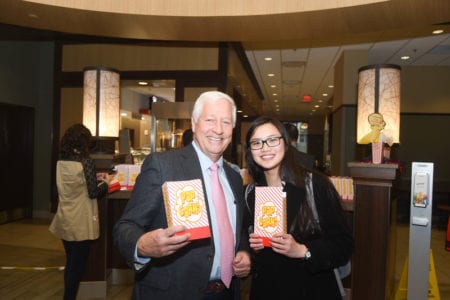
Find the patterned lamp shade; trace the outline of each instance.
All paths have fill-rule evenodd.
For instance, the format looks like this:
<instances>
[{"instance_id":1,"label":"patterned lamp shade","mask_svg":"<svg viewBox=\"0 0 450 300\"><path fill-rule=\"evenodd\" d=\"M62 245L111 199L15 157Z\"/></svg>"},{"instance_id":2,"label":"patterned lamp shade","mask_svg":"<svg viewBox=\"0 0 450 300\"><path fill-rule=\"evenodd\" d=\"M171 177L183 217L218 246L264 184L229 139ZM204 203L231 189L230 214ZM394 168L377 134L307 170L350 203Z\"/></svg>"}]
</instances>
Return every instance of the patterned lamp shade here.
<instances>
[{"instance_id":1,"label":"patterned lamp shade","mask_svg":"<svg viewBox=\"0 0 450 300\"><path fill-rule=\"evenodd\" d=\"M120 77L119 72L113 69L101 67L86 67L84 71L83 102L83 123L91 132L96 138L117 138L119 133L120 111Z\"/></svg>"},{"instance_id":2,"label":"patterned lamp shade","mask_svg":"<svg viewBox=\"0 0 450 300\"><path fill-rule=\"evenodd\" d=\"M367 144L375 142L382 142L391 145L394 143L399 143L400 119L400 75L401 67L394 65L370 65L359 68L358 98L357 115L357 143L362 144Z\"/></svg>"}]
</instances>

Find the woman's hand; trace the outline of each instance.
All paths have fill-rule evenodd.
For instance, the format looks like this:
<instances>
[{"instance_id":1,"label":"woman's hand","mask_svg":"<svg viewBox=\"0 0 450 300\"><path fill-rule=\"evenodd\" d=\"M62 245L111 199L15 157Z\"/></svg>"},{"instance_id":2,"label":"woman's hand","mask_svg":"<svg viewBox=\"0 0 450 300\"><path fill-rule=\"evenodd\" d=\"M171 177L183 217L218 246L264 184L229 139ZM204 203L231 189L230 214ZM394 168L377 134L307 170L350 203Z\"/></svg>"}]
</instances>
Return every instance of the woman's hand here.
<instances>
[{"instance_id":1,"label":"woman's hand","mask_svg":"<svg viewBox=\"0 0 450 300\"><path fill-rule=\"evenodd\" d=\"M250 233L249 238L249 243L251 248L256 251L262 250L264 247L262 238L257 235L254 233Z\"/></svg>"},{"instance_id":2,"label":"woman's hand","mask_svg":"<svg viewBox=\"0 0 450 300\"><path fill-rule=\"evenodd\" d=\"M303 244L298 243L292 236L291 234L276 234L270 238L271 245L274 252L285 255L285 256L293 258L301 258L305 257L305 254L308 248Z\"/></svg>"},{"instance_id":3,"label":"woman's hand","mask_svg":"<svg viewBox=\"0 0 450 300\"><path fill-rule=\"evenodd\" d=\"M103 181L109 185L107 186L109 186L111 182L114 178L114 174L109 174L105 172L100 172L96 174L96 176L98 181Z\"/></svg>"}]
</instances>

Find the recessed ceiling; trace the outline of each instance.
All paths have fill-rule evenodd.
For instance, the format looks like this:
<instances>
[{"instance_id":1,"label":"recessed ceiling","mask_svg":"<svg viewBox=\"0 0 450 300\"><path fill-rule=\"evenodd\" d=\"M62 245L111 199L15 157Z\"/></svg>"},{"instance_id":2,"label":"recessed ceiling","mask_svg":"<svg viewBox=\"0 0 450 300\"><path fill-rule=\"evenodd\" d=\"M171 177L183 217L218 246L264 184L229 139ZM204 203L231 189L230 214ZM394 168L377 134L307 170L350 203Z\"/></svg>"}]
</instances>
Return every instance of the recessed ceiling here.
<instances>
[{"instance_id":1,"label":"recessed ceiling","mask_svg":"<svg viewBox=\"0 0 450 300\"><path fill-rule=\"evenodd\" d=\"M241 42L263 93L265 113L274 114L285 120L303 120L322 115L329 110L333 96L334 65L344 50L367 50L369 64L390 63L405 66L441 66L450 67L450 0L422 0L368 1L361 0L317 1L262 0L255 2L244 2L236 7L233 2L215 1L213 5L206 5L200 0L170 2L163 0L154 0L150 6L145 0L121 1L119 6L110 1L18 0L1 0L0 5L0 22L34 29L30 36L46 37L39 29L54 31L47 38L66 33L104 37L150 40L211 41L222 41ZM20 39L13 30L1 30L0 39ZM311 95L311 103L305 103L301 101L304 95ZM434 29L443 29L443 34L431 35ZM404 54L411 57L406 61L399 60ZM264 57L272 57L272 61L265 61ZM313 111L315 105L321 106Z\"/></svg>"}]
</instances>

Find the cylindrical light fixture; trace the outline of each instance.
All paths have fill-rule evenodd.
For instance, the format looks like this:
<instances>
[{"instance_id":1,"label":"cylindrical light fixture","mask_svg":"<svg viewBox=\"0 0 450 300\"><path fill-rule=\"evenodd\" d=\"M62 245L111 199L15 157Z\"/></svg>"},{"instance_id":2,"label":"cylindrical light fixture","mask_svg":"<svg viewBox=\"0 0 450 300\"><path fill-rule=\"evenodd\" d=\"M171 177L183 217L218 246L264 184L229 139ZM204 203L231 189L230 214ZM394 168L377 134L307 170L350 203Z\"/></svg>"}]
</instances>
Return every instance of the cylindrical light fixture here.
<instances>
[{"instance_id":1,"label":"cylindrical light fixture","mask_svg":"<svg viewBox=\"0 0 450 300\"><path fill-rule=\"evenodd\" d=\"M114 141L118 138L120 122L120 76L118 71L110 68L100 67L85 67L84 72L83 97L83 124L90 130L96 141L93 152L100 153L114 153Z\"/></svg>"},{"instance_id":2,"label":"cylindrical light fixture","mask_svg":"<svg viewBox=\"0 0 450 300\"><path fill-rule=\"evenodd\" d=\"M400 66L387 64L381 65L372 65L361 67L359 71L357 118L357 143L362 144L367 144L377 142L388 143L391 147L393 143L399 143L400 119Z\"/></svg>"}]
</instances>

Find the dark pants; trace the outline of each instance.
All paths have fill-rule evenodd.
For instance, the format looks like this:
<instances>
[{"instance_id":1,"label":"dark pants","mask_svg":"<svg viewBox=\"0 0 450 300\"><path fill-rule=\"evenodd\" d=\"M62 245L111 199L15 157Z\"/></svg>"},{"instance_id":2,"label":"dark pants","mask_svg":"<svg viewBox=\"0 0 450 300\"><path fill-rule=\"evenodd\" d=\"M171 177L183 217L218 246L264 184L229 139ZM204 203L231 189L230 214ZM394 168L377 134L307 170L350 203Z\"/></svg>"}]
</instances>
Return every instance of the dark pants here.
<instances>
[{"instance_id":1,"label":"dark pants","mask_svg":"<svg viewBox=\"0 0 450 300\"><path fill-rule=\"evenodd\" d=\"M76 298L80 282L86 266L89 252L90 240L80 241L67 241L63 240L63 244L65 249L66 257L66 264L64 274L64 300L75 300Z\"/></svg>"}]
</instances>

